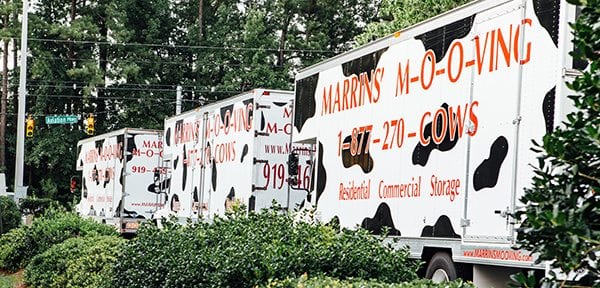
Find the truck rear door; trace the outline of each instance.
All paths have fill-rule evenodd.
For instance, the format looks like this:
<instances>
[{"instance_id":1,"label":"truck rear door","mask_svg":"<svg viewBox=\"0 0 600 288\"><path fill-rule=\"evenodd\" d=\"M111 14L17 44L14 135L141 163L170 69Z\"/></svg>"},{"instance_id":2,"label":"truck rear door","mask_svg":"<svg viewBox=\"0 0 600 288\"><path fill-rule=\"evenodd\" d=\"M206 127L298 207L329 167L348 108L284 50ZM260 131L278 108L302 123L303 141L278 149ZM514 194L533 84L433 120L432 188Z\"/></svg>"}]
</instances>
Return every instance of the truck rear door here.
<instances>
[{"instance_id":1,"label":"truck rear door","mask_svg":"<svg viewBox=\"0 0 600 288\"><path fill-rule=\"evenodd\" d=\"M477 113L477 119L471 119L469 130L475 137L469 137L468 170L469 185L466 198L464 239L468 241L489 242L510 242L513 229L507 214L513 211L515 190L515 161L517 161L518 131L520 109L521 81L523 53L519 52L523 47L523 22L522 10L517 3L510 3L479 14L475 24L476 34L473 40L472 81L472 102Z\"/></svg>"}]
</instances>

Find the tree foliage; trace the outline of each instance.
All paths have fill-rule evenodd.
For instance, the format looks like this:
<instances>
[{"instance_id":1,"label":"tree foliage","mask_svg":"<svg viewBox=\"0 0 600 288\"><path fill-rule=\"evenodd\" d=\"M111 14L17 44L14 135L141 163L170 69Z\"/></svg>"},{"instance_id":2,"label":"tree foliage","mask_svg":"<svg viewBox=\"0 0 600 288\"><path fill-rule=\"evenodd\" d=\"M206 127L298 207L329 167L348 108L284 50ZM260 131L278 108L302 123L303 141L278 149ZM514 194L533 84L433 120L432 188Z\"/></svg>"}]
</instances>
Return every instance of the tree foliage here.
<instances>
[{"instance_id":1,"label":"tree foliage","mask_svg":"<svg viewBox=\"0 0 600 288\"><path fill-rule=\"evenodd\" d=\"M552 267L557 268L564 272L576 272L586 275L598 285L600 280L598 261L600 254L600 179L600 28L600 0L570 0L575 4L582 5L581 14L573 25L575 36L575 55L589 62L588 68L568 86L578 94L570 97L576 110L568 115L563 127L556 128L554 132L547 134L534 151L541 152L532 185L521 200L527 207L517 215L525 219L518 240L520 246L534 252L539 253L539 260L550 260Z\"/></svg>"},{"instance_id":2,"label":"tree foliage","mask_svg":"<svg viewBox=\"0 0 600 288\"><path fill-rule=\"evenodd\" d=\"M397 31L405 28L438 15L466 3L470 2L470 0L382 0L379 5L377 13L378 20L367 24L364 32L356 37L357 44L362 45L374 40L391 34Z\"/></svg>"},{"instance_id":3,"label":"tree foliage","mask_svg":"<svg viewBox=\"0 0 600 288\"><path fill-rule=\"evenodd\" d=\"M182 85L183 111L255 88L292 89L294 75L297 70L342 52L353 46L355 36L362 32L365 24L372 21L375 8L371 0L318 1L284 0L221 0L217 1L195 0L170 1L166 0L72 0L68 1L36 0L29 16L29 47L27 79L27 113L36 120L34 137L25 141L25 185L30 186L29 195L59 200L64 204L72 202L73 195L69 191L69 178L75 174L76 142L86 137L83 120L73 125L47 125L43 122L46 115L73 114L85 119L91 112L95 117L96 135L125 127L162 128L164 118L174 114L176 87ZM15 138L17 118L15 101L8 104L7 149L7 175L14 175ZM15 99L18 73L10 73L11 79L9 98ZM19 37L18 31L11 29L2 30L5 37Z\"/></svg>"}]
</instances>

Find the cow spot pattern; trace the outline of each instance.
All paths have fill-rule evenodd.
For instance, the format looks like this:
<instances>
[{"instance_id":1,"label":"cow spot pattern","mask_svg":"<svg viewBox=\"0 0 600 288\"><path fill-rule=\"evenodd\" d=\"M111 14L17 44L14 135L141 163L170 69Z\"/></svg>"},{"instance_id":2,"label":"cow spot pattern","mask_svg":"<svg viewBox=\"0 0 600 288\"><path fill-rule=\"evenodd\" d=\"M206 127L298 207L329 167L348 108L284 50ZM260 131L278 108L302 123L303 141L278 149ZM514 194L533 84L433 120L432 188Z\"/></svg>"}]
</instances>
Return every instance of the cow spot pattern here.
<instances>
[{"instance_id":1,"label":"cow spot pattern","mask_svg":"<svg viewBox=\"0 0 600 288\"><path fill-rule=\"evenodd\" d=\"M499 176L500 169L507 155L509 146L507 139L503 136L499 136L493 143L490 148L490 153L488 158L484 160L475 170L473 177L473 185L475 190L478 191L485 188L491 188L496 186Z\"/></svg>"}]
</instances>

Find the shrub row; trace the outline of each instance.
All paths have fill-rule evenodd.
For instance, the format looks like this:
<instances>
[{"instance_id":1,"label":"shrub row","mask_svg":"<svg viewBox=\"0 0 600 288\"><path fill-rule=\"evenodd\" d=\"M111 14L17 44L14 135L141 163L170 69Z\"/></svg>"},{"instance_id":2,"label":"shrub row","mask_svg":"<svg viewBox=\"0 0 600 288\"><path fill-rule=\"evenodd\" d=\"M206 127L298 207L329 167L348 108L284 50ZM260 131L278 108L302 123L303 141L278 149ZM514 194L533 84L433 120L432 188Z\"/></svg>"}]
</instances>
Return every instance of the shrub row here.
<instances>
[{"instance_id":1,"label":"shrub row","mask_svg":"<svg viewBox=\"0 0 600 288\"><path fill-rule=\"evenodd\" d=\"M117 236L91 236L87 237L79 237L69 239L62 243L53 246L44 252L34 257L26 268L24 274L26 284L33 288L92 287L98 288L107 287L112 287L111 282L111 267L116 260L117 255L121 247L125 240Z\"/></svg>"},{"instance_id":2,"label":"shrub row","mask_svg":"<svg viewBox=\"0 0 600 288\"><path fill-rule=\"evenodd\" d=\"M377 279L384 282L401 282L415 279L419 263L408 259L408 253L406 249L397 250L382 244L381 239L373 236L363 230L345 230L341 232L329 226L306 223L295 223L289 215L279 215L276 211L246 214L236 213L217 219L211 224L204 223L186 226L169 224L163 229L152 227L143 228L135 239L126 243L117 263L114 267L113 278L115 287L252 287L266 283L271 279L281 279L298 277L305 273L312 275L322 273L342 279L350 277L366 279Z\"/></svg>"},{"instance_id":3,"label":"shrub row","mask_svg":"<svg viewBox=\"0 0 600 288\"><path fill-rule=\"evenodd\" d=\"M0 224L0 235L1 235L19 226L21 221L21 215L19 210L17 206L13 200L6 196L0 196L0 215L1 219Z\"/></svg>"},{"instance_id":4,"label":"shrub row","mask_svg":"<svg viewBox=\"0 0 600 288\"><path fill-rule=\"evenodd\" d=\"M282 280L272 280L261 288L319 288L323 287L334 288L362 288L366 287L375 288L474 288L475 286L471 283L467 283L460 280L448 283L437 284L430 281L422 279L413 281L395 284L391 284L373 280L352 279L342 280L335 278L323 276L309 277L305 274L297 278L289 278Z\"/></svg>"},{"instance_id":5,"label":"shrub row","mask_svg":"<svg viewBox=\"0 0 600 288\"><path fill-rule=\"evenodd\" d=\"M74 237L81 236L112 235L116 235L116 231L109 226L98 223L90 219L84 219L73 213L65 212L55 210L51 210L46 213L44 217L36 219L30 227L24 226L14 229L5 234L0 237L0 270L15 271L25 267L33 257L45 251L53 245Z\"/></svg>"}]
</instances>

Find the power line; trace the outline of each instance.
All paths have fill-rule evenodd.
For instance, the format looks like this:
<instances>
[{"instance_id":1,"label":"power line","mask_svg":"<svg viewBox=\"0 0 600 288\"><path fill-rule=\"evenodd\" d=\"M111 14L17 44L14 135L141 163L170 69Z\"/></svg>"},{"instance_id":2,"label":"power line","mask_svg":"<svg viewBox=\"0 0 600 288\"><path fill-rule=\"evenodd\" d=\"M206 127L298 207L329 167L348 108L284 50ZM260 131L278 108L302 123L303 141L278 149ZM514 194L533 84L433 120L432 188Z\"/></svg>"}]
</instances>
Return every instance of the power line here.
<instances>
[{"instance_id":1,"label":"power line","mask_svg":"<svg viewBox=\"0 0 600 288\"><path fill-rule=\"evenodd\" d=\"M236 47L216 46L194 45L171 45L147 43L132 43L100 41L78 40L68 40L44 38L29 38L28 41L63 43L86 44L106 45L115 46L132 47L139 46L144 47L167 48L180 48L187 49L210 50L216 50L249 51L288 52L317 53L339 53L339 51L333 50L309 49L286 49L272 48L250 47ZM21 40L18 37L6 37L2 39L12 39Z\"/></svg>"},{"instance_id":2,"label":"power line","mask_svg":"<svg viewBox=\"0 0 600 288\"><path fill-rule=\"evenodd\" d=\"M169 88L153 88L153 84L128 84L129 87L115 87L93 86L93 88L98 90L102 90L127 91L144 91L167 92L173 92L176 90L177 86L193 88L197 87L199 86L187 85L182 85L157 84L156 87L171 87ZM210 93L240 93L243 91L235 90L214 90L211 88L204 88L202 89L183 89L182 92ZM40 88L74 89L73 85L63 85L41 84L28 84L27 87ZM84 88L89 86L84 85L87 82L77 82L83 85L76 88ZM148 88L142 87L136 88L135 85L145 86L152 88ZM10 84L9 87L16 87L18 84ZM67 82L56 81L52 82L59 83L65 83ZM119 86L124 84L115 84Z\"/></svg>"},{"instance_id":3,"label":"power line","mask_svg":"<svg viewBox=\"0 0 600 288\"><path fill-rule=\"evenodd\" d=\"M107 87L97 86L93 88L100 90L106 90L111 91L109 90L120 91L143 91L166 92L175 92L176 84L173 89L161 88L143 88L121 87ZM181 91L186 92L209 93L240 93L243 91L235 90L219 90L203 89L199 90L195 89L184 89ZM61 85L45 85L41 84L39 85L26 85L29 87L48 88L71 89L73 88L73 86ZM15 87L15 85L11 85L11 87ZM79 87L84 89L84 86ZM191 85L187 87L192 87Z\"/></svg>"},{"instance_id":4,"label":"power line","mask_svg":"<svg viewBox=\"0 0 600 288\"><path fill-rule=\"evenodd\" d=\"M59 98L92 100L96 99L103 100L127 100L148 101L146 100L155 101L172 101L175 103L173 98L149 98L119 97L115 97L93 96L71 95L57 94L27 94L27 96L36 97ZM210 99L205 100L195 99L197 100L191 99L182 99L182 101L189 102L200 102L198 101L210 102ZM240 93L236 91L235 93Z\"/></svg>"},{"instance_id":5,"label":"power line","mask_svg":"<svg viewBox=\"0 0 600 288\"><path fill-rule=\"evenodd\" d=\"M28 55L28 58L33 59L51 60L74 61L88 61L95 62L118 63L136 63L149 64L172 65L222 65L232 67L238 67L247 66L247 64L240 63L240 64L229 63L209 62L199 62L167 61L146 61L142 60L122 59L109 59L105 60L94 58L75 58L53 57L43 57ZM270 64L270 66L275 67L283 67L283 65ZM269 64L268 62L264 64Z\"/></svg>"},{"instance_id":6,"label":"power line","mask_svg":"<svg viewBox=\"0 0 600 288\"><path fill-rule=\"evenodd\" d=\"M27 87L51 88L56 88L73 89L75 84L76 88L84 88L89 86L83 84L91 84L88 82L80 82L76 84L74 83L70 85L63 85L41 84L27 84ZM188 87L194 88L198 86L186 85L179 85L159 84L153 85L155 84L130 84L126 86L132 86L133 89L135 86L150 87L171 87L173 91L177 86ZM92 86L95 88L103 88L101 89L112 88L109 86L106 87L102 86ZM120 84L116 83L110 85L122 86L126 84ZM11 84L8 86L14 87L18 86L18 84ZM57 83L67 83L60 81L51 81ZM102 82L98 85L104 85ZM167 90L170 88L162 88Z\"/></svg>"},{"instance_id":7,"label":"power line","mask_svg":"<svg viewBox=\"0 0 600 288\"><path fill-rule=\"evenodd\" d=\"M59 85L45 84L28 84L34 82L39 82L48 81L54 83L59 83L66 84L65 87L73 88L73 85L80 85L80 87L86 87L90 82L79 81L59 80L35 80L29 79L27 86L30 87L40 87L44 86L51 87ZM188 85L166 84L162 84L140 83L117 83L116 82L108 85L127 86L144 86L167 87L173 87L174 90L178 86L195 88L199 86L193 85ZM212 89L212 85L211 87L206 87L206 89ZM15 84L10 84L10 86L15 86ZM104 85L102 82L98 85ZM66 85L71 85L67 87Z\"/></svg>"}]
</instances>

